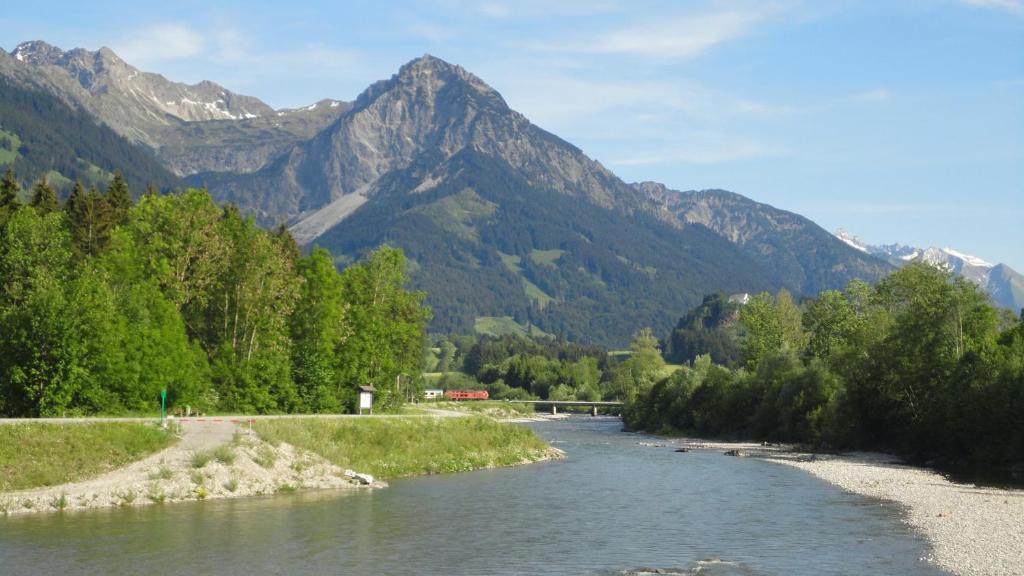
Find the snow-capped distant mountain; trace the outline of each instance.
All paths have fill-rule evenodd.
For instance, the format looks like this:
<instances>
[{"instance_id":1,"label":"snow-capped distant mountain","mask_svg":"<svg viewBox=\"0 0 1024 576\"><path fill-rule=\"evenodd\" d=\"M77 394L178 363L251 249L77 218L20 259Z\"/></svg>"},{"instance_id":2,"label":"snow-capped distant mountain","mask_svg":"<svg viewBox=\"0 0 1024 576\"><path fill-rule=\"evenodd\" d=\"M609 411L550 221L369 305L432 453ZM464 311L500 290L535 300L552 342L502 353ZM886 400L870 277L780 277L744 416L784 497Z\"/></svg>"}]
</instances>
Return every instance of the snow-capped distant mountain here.
<instances>
[{"instance_id":1,"label":"snow-capped distant mountain","mask_svg":"<svg viewBox=\"0 0 1024 576\"><path fill-rule=\"evenodd\" d=\"M931 247L924 249L899 244L871 245L843 229L838 229L834 235L847 244L863 252L881 258L896 266L902 266L910 262L921 261L948 270L957 275L971 280L992 296L994 302L1019 312L1024 306L1024 277L1004 264L994 264L975 256L969 255L948 247L941 248Z\"/></svg>"}]
</instances>

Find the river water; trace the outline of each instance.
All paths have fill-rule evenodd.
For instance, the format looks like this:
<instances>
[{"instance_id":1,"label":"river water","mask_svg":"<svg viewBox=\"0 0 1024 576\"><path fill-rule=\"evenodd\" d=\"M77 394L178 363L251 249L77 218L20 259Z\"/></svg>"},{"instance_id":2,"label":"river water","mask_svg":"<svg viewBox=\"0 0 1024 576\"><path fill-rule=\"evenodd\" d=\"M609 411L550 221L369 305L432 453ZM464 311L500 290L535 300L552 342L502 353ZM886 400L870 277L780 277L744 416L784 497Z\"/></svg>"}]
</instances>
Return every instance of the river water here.
<instances>
[{"instance_id":1,"label":"river water","mask_svg":"<svg viewBox=\"0 0 1024 576\"><path fill-rule=\"evenodd\" d=\"M941 571L920 560L926 553L926 543L902 523L896 507L845 493L798 470L754 459L729 458L714 450L685 453L637 445L651 438L620 432L621 422L610 419L577 418L533 425L537 432L568 454L567 460L506 469L400 480L379 491L303 493L294 495L0 518L0 575L80 574L207 574L240 575L275 574L448 574L471 575L554 574L618 574L644 568L717 575L822 575L827 574L942 575Z\"/></svg>"}]
</instances>

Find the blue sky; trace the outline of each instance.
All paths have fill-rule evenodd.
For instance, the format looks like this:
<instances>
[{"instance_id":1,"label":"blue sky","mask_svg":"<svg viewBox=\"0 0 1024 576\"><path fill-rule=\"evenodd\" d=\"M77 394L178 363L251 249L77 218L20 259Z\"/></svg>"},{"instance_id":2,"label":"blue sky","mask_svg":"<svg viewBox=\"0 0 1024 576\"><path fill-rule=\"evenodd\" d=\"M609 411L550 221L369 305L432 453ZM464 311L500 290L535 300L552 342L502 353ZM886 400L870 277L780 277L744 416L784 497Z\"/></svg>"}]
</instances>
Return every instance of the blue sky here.
<instances>
[{"instance_id":1,"label":"blue sky","mask_svg":"<svg viewBox=\"0 0 1024 576\"><path fill-rule=\"evenodd\" d=\"M110 46L133 65L182 81L214 80L235 91L257 96L276 107L297 107L323 98L352 99L371 82L391 75L404 62L427 52L463 66L499 90L510 104L534 122L575 144L628 181L657 180L679 189L724 188L809 217L831 231L842 226L870 242L949 246L1024 271L1024 0L780 1L500 1L423 0L415 2L193 2L13 3L0 14L1 45L9 50L22 40L42 39L64 48Z\"/></svg>"}]
</instances>

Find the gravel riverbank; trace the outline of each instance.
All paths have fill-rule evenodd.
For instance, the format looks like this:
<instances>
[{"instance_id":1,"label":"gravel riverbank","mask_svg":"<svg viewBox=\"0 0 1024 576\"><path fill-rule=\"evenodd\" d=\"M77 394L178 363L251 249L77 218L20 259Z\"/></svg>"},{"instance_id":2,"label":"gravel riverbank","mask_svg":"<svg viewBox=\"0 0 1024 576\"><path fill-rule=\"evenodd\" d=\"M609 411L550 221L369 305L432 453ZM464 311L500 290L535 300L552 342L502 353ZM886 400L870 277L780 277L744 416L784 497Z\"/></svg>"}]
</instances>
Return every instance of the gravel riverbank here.
<instances>
[{"instance_id":1,"label":"gravel riverbank","mask_svg":"<svg viewBox=\"0 0 1024 576\"><path fill-rule=\"evenodd\" d=\"M932 547L928 560L955 574L969 576L1007 576L1024 574L1024 490L990 488L952 482L941 475L932 471L896 463L894 457L875 453L855 453L838 456L818 456L812 461L802 458L773 459L778 462L804 470L850 492L896 502L904 506L908 523L926 536Z\"/></svg>"},{"instance_id":2,"label":"gravel riverbank","mask_svg":"<svg viewBox=\"0 0 1024 576\"><path fill-rule=\"evenodd\" d=\"M658 444L696 449L737 450L743 456L760 458L801 469L849 492L898 503L904 510L906 522L926 537L930 545L929 561L954 574L965 576L1019 576L1024 574L1024 490L993 488L953 482L937 472L900 463L897 457L881 453L812 454L801 452L788 445L765 446L754 443L737 443L682 439L667 439Z\"/></svg>"}]
</instances>

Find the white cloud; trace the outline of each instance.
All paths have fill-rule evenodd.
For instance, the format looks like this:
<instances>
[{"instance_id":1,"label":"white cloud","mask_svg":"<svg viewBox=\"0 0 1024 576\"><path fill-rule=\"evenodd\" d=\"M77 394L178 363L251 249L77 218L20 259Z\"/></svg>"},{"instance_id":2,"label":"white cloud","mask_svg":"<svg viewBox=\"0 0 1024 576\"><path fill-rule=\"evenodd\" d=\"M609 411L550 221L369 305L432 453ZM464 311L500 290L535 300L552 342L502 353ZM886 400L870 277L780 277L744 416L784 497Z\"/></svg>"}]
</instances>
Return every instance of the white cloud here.
<instances>
[{"instance_id":1,"label":"white cloud","mask_svg":"<svg viewBox=\"0 0 1024 576\"><path fill-rule=\"evenodd\" d=\"M1024 16L1024 0L960 0L964 3L973 6L1001 10L1020 16Z\"/></svg>"},{"instance_id":2,"label":"white cloud","mask_svg":"<svg viewBox=\"0 0 1024 576\"><path fill-rule=\"evenodd\" d=\"M533 48L545 51L636 56L660 59L679 60L695 58L713 47L749 34L755 26L777 11L773 5L764 5L757 7L742 7L683 16L668 16L655 20L650 20L564 43L557 42L537 44Z\"/></svg>"},{"instance_id":3,"label":"white cloud","mask_svg":"<svg viewBox=\"0 0 1024 576\"><path fill-rule=\"evenodd\" d=\"M175 23L161 23L141 29L130 36L122 43L116 44L112 47L124 60L136 66L142 67L163 62L190 58L201 54L207 46L204 36L191 28Z\"/></svg>"}]
</instances>

